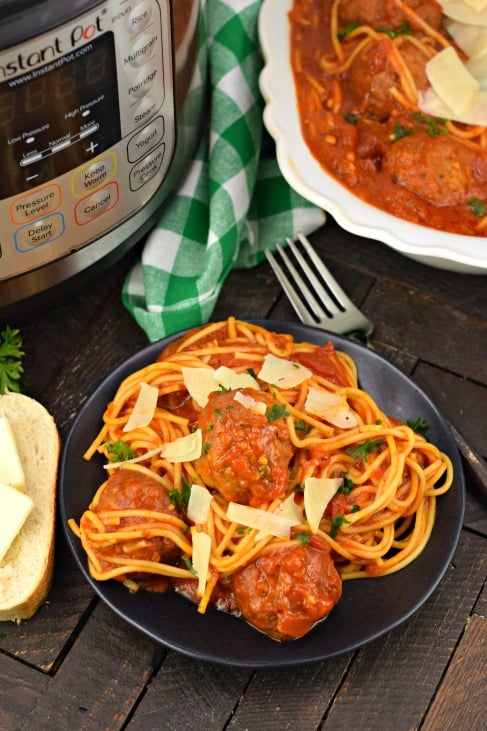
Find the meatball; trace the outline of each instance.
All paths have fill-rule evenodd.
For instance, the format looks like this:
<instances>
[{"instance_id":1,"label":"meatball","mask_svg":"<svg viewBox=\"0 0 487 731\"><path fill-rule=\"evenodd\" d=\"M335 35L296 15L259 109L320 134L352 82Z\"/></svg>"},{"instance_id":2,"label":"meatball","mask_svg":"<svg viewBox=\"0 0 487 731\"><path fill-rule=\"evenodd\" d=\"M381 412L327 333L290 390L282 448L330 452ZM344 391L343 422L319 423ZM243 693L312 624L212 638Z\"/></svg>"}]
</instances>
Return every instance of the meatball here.
<instances>
[{"instance_id":1,"label":"meatball","mask_svg":"<svg viewBox=\"0 0 487 731\"><path fill-rule=\"evenodd\" d=\"M411 191L421 198L436 206L449 206L461 204L470 197L484 198L487 179L487 155L480 156L468 148L460 145L446 135L434 138L423 132L416 133L403 138L391 145L383 160L383 171L389 174L394 183Z\"/></svg>"},{"instance_id":2,"label":"meatball","mask_svg":"<svg viewBox=\"0 0 487 731\"><path fill-rule=\"evenodd\" d=\"M396 105L395 100L391 93L391 88L400 88L400 78L395 65L391 43L388 38L383 38L368 45L365 50L356 56L350 66L344 74L344 84L351 102L350 108L344 111L365 115L372 120L383 121L387 120ZM418 89L425 90L428 86L428 82L425 69L426 65L426 59L419 49L413 44L405 41L400 48L400 52L413 78Z\"/></svg>"},{"instance_id":3,"label":"meatball","mask_svg":"<svg viewBox=\"0 0 487 731\"><path fill-rule=\"evenodd\" d=\"M203 434L203 454L196 462L196 469L206 484L220 492L226 500L255 506L267 501L286 496L289 488L288 465L294 452L284 416L279 416L280 404L268 393L245 388L243 394L266 404L266 415L258 414L235 400L235 391L211 393L207 404L200 414L198 424Z\"/></svg>"},{"instance_id":4,"label":"meatball","mask_svg":"<svg viewBox=\"0 0 487 731\"><path fill-rule=\"evenodd\" d=\"M361 0L347 0L347 2L341 3L339 9L339 22L342 27L351 24L366 24L372 26L386 27L396 29L400 29L404 22L414 25L411 15L407 16L393 0L369 0L365 2ZM440 29L443 21L442 8L436 0L409 0L408 5L413 11L429 25L436 30Z\"/></svg>"},{"instance_id":5,"label":"meatball","mask_svg":"<svg viewBox=\"0 0 487 731\"><path fill-rule=\"evenodd\" d=\"M235 574L232 579L236 603L243 617L254 627L276 640L287 641L304 636L316 622L326 617L339 600L342 592L341 578L331 558L329 551L316 548L310 545L301 545L291 544L259 558Z\"/></svg>"},{"instance_id":6,"label":"meatball","mask_svg":"<svg viewBox=\"0 0 487 731\"><path fill-rule=\"evenodd\" d=\"M390 60L391 48L389 39L382 39L370 44L363 52L357 55L344 75L344 84L353 105L349 111L356 113L363 114L380 121L388 119L395 103L390 91L392 87L397 86L399 82L399 77L396 70Z\"/></svg>"},{"instance_id":7,"label":"meatball","mask_svg":"<svg viewBox=\"0 0 487 731\"><path fill-rule=\"evenodd\" d=\"M92 506L92 512L96 513L132 509L141 509L172 514L174 510L165 490L156 480L139 472L127 469L119 469L109 477L96 506ZM118 542L112 546L96 548L95 552L99 560L103 563L104 559L115 556L129 557L134 559L173 564L180 558L181 550L170 540L163 537L155 536L132 541ZM165 579L145 573L131 573L129 577L154 590L164 590L169 587ZM146 518L126 517L121 519L121 525L126 527L148 522ZM119 580L125 580L126 576L121 576ZM112 566L105 561L106 566Z\"/></svg>"}]
</instances>

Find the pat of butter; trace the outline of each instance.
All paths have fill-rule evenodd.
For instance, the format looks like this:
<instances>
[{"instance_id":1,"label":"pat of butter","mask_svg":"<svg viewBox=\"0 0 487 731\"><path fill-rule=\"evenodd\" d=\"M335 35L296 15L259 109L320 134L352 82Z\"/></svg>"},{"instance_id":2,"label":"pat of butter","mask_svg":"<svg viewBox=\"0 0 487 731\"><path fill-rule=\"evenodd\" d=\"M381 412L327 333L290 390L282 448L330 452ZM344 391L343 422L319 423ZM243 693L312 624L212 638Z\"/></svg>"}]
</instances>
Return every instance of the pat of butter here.
<instances>
[{"instance_id":1,"label":"pat of butter","mask_svg":"<svg viewBox=\"0 0 487 731\"><path fill-rule=\"evenodd\" d=\"M33 507L33 501L28 495L8 485L0 483L0 561L3 559L25 522Z\"/></svg>"},{"instance_id":2,"label":"pat of butter","mask_svg":"<svg viewBox=\"0 0 487 731\"><path fill-rule=\"evenodd\" d=\"M18 490L25 491L25 480L24 473L19 455L17 449L15 438L11 425L6 415L0 413L0 482L13 487Z\"/></svg>"}]
</instances>

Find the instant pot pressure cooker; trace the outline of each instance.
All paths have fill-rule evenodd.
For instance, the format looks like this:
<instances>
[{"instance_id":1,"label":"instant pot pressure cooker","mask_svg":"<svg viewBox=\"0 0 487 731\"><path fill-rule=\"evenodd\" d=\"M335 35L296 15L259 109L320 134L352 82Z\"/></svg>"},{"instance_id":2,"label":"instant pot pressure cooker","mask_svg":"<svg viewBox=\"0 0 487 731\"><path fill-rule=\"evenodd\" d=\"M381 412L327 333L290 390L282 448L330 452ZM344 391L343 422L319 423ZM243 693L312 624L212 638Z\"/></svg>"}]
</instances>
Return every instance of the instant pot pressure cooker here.
<instances>
[{"instance_id":1,"label":"instant pot pressure cooker","mask_svg":"<svg viewBox=\"0 0 487 731\"><path fill-rule=\"evenodd\" d=\"M189 131L201 130L198 105L190 104L191 118L185 104L196 67L199 27L199 0L78 0L71 2L20 0L0 1L0 317L22 310L28 312L34 303L82 275L88 275L119 257L148 231L165 201L182 177L196 142Z\"/></svg>"}]
</instances>

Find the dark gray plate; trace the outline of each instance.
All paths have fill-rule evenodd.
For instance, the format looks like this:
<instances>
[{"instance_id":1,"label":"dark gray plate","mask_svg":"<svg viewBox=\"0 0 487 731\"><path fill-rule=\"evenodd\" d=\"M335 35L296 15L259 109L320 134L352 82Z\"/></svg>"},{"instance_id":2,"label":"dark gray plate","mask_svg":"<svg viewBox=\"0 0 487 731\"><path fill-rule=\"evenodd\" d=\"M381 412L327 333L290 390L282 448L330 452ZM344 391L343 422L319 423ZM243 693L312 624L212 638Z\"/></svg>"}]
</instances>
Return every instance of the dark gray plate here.
<instances>
[{"instance_id":1,"label":"dark gray plate","mask_svg":"<svg viewBox=\"0 0 487 731\"><path fill-rule=\"evenodd\" d=\"M350 354L358 366L360 385L372 395L384 411L402 421L423 417L429 425L427 437L452 459L455 472L454 484L448 493L438 499L436 523L429 544L415 562L398 573L385 577L344 582L342 599L325 621L318 625L304 638L288 643L278 643L253 629L242 620L210 608L205 615L199 615L194 604L173 592L161 595L144 592L132 595L116 581L96 582L89 576L85 554L78 540L66 525L69 518L79 519L104 477L101 459L95 458L88 463L81 457L100 429L102 413L122 380L129 374L154 361L164 346L181 334L176 334L149 346L129 359L105 379L83 406L72 427L64 446L60 465L59 503L63 526L68 544L80 569L99 597L115 612L131 624L158 642L197 659L229 665L253 667L273 667L298 665L327 659L356 649L390 631L412 615L431 595L446 571L457 545L463 520L465 497L464 476L458 451L446 422L426 394L403 372L376 353L343 337L297 324L272 321L257 321L270 330L291 333L295 339L321 343L331 340L337 348Z\"/></svg>"}]
</instances>

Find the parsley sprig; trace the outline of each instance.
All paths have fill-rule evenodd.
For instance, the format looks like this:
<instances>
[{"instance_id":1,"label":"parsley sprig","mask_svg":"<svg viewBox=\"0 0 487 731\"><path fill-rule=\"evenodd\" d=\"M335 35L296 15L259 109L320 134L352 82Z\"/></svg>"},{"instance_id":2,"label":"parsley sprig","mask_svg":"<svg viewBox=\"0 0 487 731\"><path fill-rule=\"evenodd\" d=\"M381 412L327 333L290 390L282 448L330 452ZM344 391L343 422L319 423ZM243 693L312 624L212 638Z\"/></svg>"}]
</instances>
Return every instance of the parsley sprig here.
<instances>
[{"instance_id":1,"label":"parsley sprig","mask_svg":"<svg viewBox=\"0 0 487 731\"><path fill-rule=\"evenodd\" d=\"M5 393L8 391L20 392L22 389L22 378L23 372L22 359L25 353L22 348L22 338L18 329L14 329L7 326L0 335L0 393Z\"/></svg>"},{"instance_id":2,"label":"parsley sprig","mask_svg":"<svg viewBox=\"0 0 487 731\"><path fill-rule=\"evenodd\" d=\"M108 455L109 462L120 462L132 459L136 457L136 453L128 443L120 439L119 441L106 444Z\"/></svg>"},{"instance_id":3,"label":"parsley sprig","mask_svg":"<svg viewBox=\"0 0 487 731\"><path fill-rule=\"evenodd\" d=\"M287 409L285 404L275 404L267 410L266 414L266 418L268 422L273 422L281 418L284 418L290 415Z\"/></svg>"},{"instance_id":4,"label":"parsley sprig","mask_svg":"<svg viewBox=\"0 0 487 731\"><path fill-rule=\"evenodd\" d=\"M351 447L346 450L348 454L354 458L361 458L364 462L368 462L368 454L377 451L378 447L384 443L384 439L378 439L374 440L368 439L355 447Z\"/></svg>"},{"instance_id":5,"label":"parsley sprig","mask_svg":"<svg viewBox=\"0 0 487 731\"><path fill-rule=\"evenodd\" d=\"M169 499L176 509L180 515L185 513L187 509L188 504L191 491L191 486L187 479L182 475L182 490L174 489L169 491L168 494Z\"/></svg>"}]
</instances>

